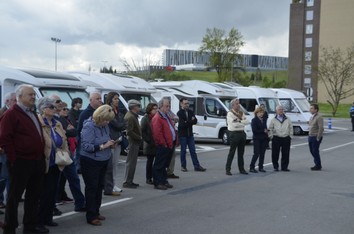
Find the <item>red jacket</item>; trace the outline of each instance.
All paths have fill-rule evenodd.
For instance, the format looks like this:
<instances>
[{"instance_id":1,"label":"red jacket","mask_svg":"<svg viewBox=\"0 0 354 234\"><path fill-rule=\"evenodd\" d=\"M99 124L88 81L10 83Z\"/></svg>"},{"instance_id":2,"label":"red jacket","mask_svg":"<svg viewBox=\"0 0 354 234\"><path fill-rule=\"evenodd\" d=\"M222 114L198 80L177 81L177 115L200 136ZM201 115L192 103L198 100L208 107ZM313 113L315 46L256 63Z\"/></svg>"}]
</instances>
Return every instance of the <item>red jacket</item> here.
<instances>
[{"instance_id":1,"label":"red jacket","mask_svg":"<svg viewBox=\"0 0 354 234\"><path fill-rule=\"evenodd\" d=\"M16 104L4 113L1 119L0 124L0 145L4 150L6 154L8 161L12 163L18 158L30 160L35 160L44 159L44 138L40 136L36 127L31 118ZM38 119L37 115L34 116ZM42 134L43 137L43 131Z\"/></svg>"},{"instance_id":2,"label":"red jacket","mask_svg":"<svg viewBox=\"0 0 354 234\"><path fill-rule=\"evenodd\" d=\"M170 129L169 125L166 119L162 116L160 112L157 112L153 118L151 123L152 127L153 138L157 146L162 146L167 147L172 149L174 145L173 142L173 136ZM175 144L177 145L178 137L174 127L174 123L168 115L167 116L167 117L173 127L173 128L176 133L176 140Z\"/></svg>"}]
</instances>

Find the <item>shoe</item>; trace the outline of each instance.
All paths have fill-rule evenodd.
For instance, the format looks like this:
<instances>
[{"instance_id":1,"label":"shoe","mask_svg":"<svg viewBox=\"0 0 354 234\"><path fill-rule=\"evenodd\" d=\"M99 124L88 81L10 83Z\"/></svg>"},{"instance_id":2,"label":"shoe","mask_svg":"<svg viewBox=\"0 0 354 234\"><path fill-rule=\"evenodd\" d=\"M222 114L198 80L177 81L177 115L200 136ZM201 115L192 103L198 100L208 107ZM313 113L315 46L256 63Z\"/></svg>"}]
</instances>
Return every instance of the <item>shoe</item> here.
<instances>
[{"instance_id":1,"label":"shoe","mask_svg":"<svg viewBox=\"0 0 354 234\"><path fill-rule=\"evenodd\" d=\"M48 229L43 226L37 226L39 227L31 228L25 228L23 229L23 233L49 233L49 229Z\"/></svg>"},{"instance_id":2,"label":"shoe","mask_svg":"<svg viewBox=\"0 0 354 234\"><path fill-rule=\"evenodd\" d=\"M206 171L206 168L204 168L201 166L198 167L193 170L202 172Z\"/></svg>"},{"instance_id":3,"label":"shoe","mask_svg":"<svg viewBox=\"0 0 354 234\"><path fill-rule=\"evenodd\" d=\"M180 177L174 174L168 174L167 177L173 179L179 179Z\"/></svg>"},{"instance_id":4,"label":"shoe","mask_svg":"<svg viewBox=\"0 0 354 234\"><path fill-rule=\"evenodd\" d=\"M247 175L248 173L244 170L243 170L239 172L241 173L239 174L242 174Z\"/></svg>"},{"instance_id":5,"label":"shoe","mask_svg":"<svg viewBox=\"0 0 354 234\"><path fill-rule=\"evenodd\" d=\"M126 188L136 189L138 187L136 186L132 183L127 183L126 181L124 184L123 182L123 187Z\"/></svg>"},{"instance_id":6,"label":"shoe","mask_svg":"<svg viewBox=\"0 0 354 234\"><path fill-rule=\"evenodd\" d=\"M147 184L153 185L154 184L152 180L153 179L147 179L146 181L146 185Z\"/></svg>"},{"instance_id":7,"label":"shoe","mask_svg":"<svg viewBox=\"0 0 354 234\"><path fill-rule=\"evenodd\" d=\"M3 234L16 234L16 229L3 228Z\"/></svg>"},{"instance_id":8,"label":"shoe","mask_svg":"<svg viewBox=\"0 0 354 234\"><path fill-rule=\"evenodd\" d=\"M156 186L153 188L160 190L167 190L167 187L164 185L160 184Z\"/></svg>"},{"instance_id":9,"label":"shoe","mask_svg":"<svg viewBox=\"0 0 354 234\"><path fill-rule=\"evenodd\" d=\"M260 169L257 171L265 173L266 171L262 168L263 169Z\"/></svg>"},{"instance_id":10,"label":"shoe","mask_svg":"<svg viewBox=\"0 0 354 234\"><path fill-rule=\"evenodd\" d=\"M123 192L123 190L117 186L115 185L113 189L113 191L118 192Z\"/></svg>"},{"instance_id":11,"label":"shoe","mask_svg":"<svg viewBox=\"0 0 354 234\"><path fill-rule=\"evenodd\" d=\"M181 171L183 172L187 172L188 171L186 167L181 167Z\"/></svg>"},{"instance_id":12,"label":"shoe","mask_svg":"<svg viewBox=\"0 0 354 234\"><path fill-rule=\"evenodd\" d=\"M281 169L281 171L288 172L290 172L290 169Z\"/></svg>"},{"instance_id":13,"label":"shoe","mask_svg":"<svg viewBox=\"0 0 354 234\"><path fill-rule=\"evenodd\" d=\"M64 202L73 202L74 200L72 198L66 197L61 200Z\"/></svg>"},{"instance_id":14,"label":"shoe","mask_svg":"<svg viewBox=\"0 0 354 234\"><path fill-rule=\"evenodd\" d=\"M274 171L279 171L279 169L278 168L274 168Z\"/></svg>"},{"instance_id":15,"label":"shoe","mask_svg":"<svg viewBox=\"0 0 354 234\"><path fill-rule=\"evenodd\" d=\"M118 196L122 195L118 192L113 191L110 193L104 193L104 195L109 196Z\"/></svg>"},{"instance_id":16,"label":"shoe","mask_svg":"<svg viewBox=\"0 0 354 234\"><path fill-rule=\"evenodd\" d=\"M310 168L312 169L310 170L315 171L321 171L322 168L317 166L315 166Z\"/></svg>"},{"instance_id":17,"label":"shoe","mask_svg":"<svg viewBox=\"0 0 354 234\"><path fill-rule=\"evenodd\" d=\"M137 187L139 187L139 184L137 184L133 182L131 184Z\"/></svg>"},{"instance_id":18,"label":"shoe","mask_svg":"<svg viewBox=\"0 0 354 234\"><path fill-rule=\"evenodd\" d=\"M163 185L167 188L173 188L173 185L172 185L168 183L167 183Z\"/></svg>"},{"instance_id":19,"label":"shoe","mask_svg":"<svg viewBox=\"0 0 354 234\"><path fill-rule=\"evenodd\" d=\"M258 173L258 171L253 168L252 168L248 171L254 173Z\"/></svg>"},{"instance_id":20,"label":"shoe","mask_svg":"<svg viewBox=\"0 0 354 234\"><path fill-rule=\"evenodd\" d=\"M226 171L226 175L231 176L232 176L232 173L230 171Z\"/></svg>"},{"instance_id":21,"label":"shoe","mask_svg":"<svg viewBox=\"0 0 354 234\"><path fill-rule=\"evenodd\" d=\"M53 216L58 216L62 215L62 212L58 209L55 207L53 211Z\"/></svg>"},{"instance_id":22,"label":"shoe","mask_svg":"<svg viewBox=\"0 0 354 234\"><path fill-rule=\"evenodd\" d=\"M51 222L47 222L46 221L45 226L49 226L54 227L58 226L58 223L57 223L53 221L49 221Z\"/></svg>"},{"instance_id":23,"label":"shoe","mask_svg":"<svg viewBox=\"0 0 354 234\"><path fill-rule=\"evenodd\" d=\"M2 202L0 202L0 209L6 208L6 205Z\"/></svg>"},{"instance_id":24,"label":"shoe","mask_svg":"<svg viewBox=\"0 0 354 234\"><path fill-rule=\"evenodd\" d=\"M107 219L104 217L106 216L99 215L98 215L97 219L102 221Z\"/></svg>"},{"instance_id":25,"label":"shoe","mask_svg":"<svg viewBox=\"0 0 354 234\"><path fill-rule=\"evenodd\" d=\"M102 224L100 220L99 219L95 219L91 221L88 221L87 223L92 225L95 226L101 226Z\"/></svg>"},{"instance_id":26,"label":"shoe","mask_svg":"<svg viewBox=\"0 0 354 234\"><path fill-rule=\"evenodd\" d=\"M76 212L86 212L87 210L87 208L86 207L83 207L75 209Z\"/></svg>"}]
</instances>

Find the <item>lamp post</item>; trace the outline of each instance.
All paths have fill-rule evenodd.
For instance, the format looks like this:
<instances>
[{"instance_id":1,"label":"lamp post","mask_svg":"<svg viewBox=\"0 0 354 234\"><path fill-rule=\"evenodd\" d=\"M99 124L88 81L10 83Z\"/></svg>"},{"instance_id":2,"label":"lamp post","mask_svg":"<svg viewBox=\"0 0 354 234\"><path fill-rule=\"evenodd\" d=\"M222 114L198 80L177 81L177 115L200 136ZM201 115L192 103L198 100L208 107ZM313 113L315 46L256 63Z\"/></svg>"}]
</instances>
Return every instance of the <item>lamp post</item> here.
<instances>
[{"instance_id":1,"label":"lamp post","mask_svg":"<svg viewBox=\"0 0 354 234\"><path fill-rule=\"evenodd\" d=\"M55 42L55 71L57 71L57 43L60 43L61 41L61 39L53 37L50 39Z\"/></svg>"}]
</instances>

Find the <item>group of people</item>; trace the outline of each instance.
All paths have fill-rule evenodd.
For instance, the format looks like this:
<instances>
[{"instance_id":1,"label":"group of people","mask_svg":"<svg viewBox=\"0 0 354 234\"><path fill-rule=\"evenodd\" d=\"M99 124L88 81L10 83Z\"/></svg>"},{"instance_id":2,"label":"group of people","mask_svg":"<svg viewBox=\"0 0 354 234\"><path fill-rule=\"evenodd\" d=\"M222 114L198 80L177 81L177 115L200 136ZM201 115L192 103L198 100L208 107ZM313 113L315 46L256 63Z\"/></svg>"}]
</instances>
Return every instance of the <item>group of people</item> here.
<instances>
[{"instance_id":1,"label":"group of people","mask_svg":"<svg viewBox=\"0 0 354 234\"><path fill-rule=\"evenodd\" d=\"M291 143L291 138L293 134L293 127L290 119L284 114L284 108L280 105L276 107L276 116L270 120L269 128L267 125L268 114L262 105L254 110L254 117L251 122L251 126L253 134L253 156L249 168L249 172L253 173L264 172L264 160L265 154L269 140L272 140L272 152L271 157L274 171L279 171L279 169L286 172L290 171L289 167L289 159ZM238 169L240 174L248 174L244 166L244 152L246 141L246 136L244 129L247 124L250 124L241 110L239 100L236 98L231 101L231 108L227 115L227 123L229 134L230 148L225 168L226 170L226 175L232 175L231 170L231 165L237 148ZM311 154L314 160L314 166L309 169L316 171L323 169L319 152L319 148L322 141L324 129L323 124L323 119L319 112L319 106L316 104L311 104L310 111L312 115L309 121L309 130L308 143ZM258 172L255 165L258 159ZM280 166L278 160L281 152Z\"/></svg>"},{"instance_id":2,"label":"group of people","mask_svg":"<svg viewBox=\"0 0 354 234\"><path fill-rule=\"evenodd\" d=\"M189 107L188 99L180 98L180 110L175 114L171 112L171 104L169 98L163 98L157 103L149 103L140 125L138 119L141 108L140 102L133 99L128 101L129 111L124 115L119 110L119 93L109 92L104 105L100 93L90 93L88 108L81 111L82 99L77 97L72 100L70 112L66 105L57 94L39 99L35 109L36 93L31 85L24 84L17 87L16 92L6 96L6 106L0 110L0 155L2 163L0 183L0 200L2 192L3 182L7 180L7 193L5 214L4 233L15 233L18 226L18 206L24 192L23 233L49 233L48 225L52 227L59 225L52 220L56 209L56 201L66 198L65 185L67 180L74 200L75 212L86 212L86 222L99 227L106 218L99 213L103 194L109 196L119 196L122 189L117 186L117 166L122 144L126 136L129 143L123 184L124 188L134 189L139 187L134 178L140 146L143 144L143 153L147 156L146 167L146 183L153 185L155 189L166 190L174 186L168 182L168 178L178 179L180 177L174 174L175 156L175 147L180 145L181 149L180 159L182 172L187 172L186 150L188 146L195 172L203 172L207 170L200 165L196 152L192 126L197 124L197 118ZM264 172L263 163L269 137L272 141L272 159L274 170L279 171L279 153L282 151L281 170L288 171L290 145L292 132L291 122L285 115L282 107L278 106L276 116L271 120L269 128L267 128L264 109L260 107L255 110L255 117L252 121L254 152L249 171L256 173L255 161L259 160L258 171ZM231 103L232 109L226 114L230 140L230 149L226 164L226 174L231 176L231 164L237 148L238 154L238 166L241 174L248 174L244 167L243 157L246 140L244 128L249 122L240 109L239 101L235 98ZM311 170L322 170L318 148L322 140L323 128L323 121L316 104L312 104L310 110L313 115L310 121L309 146L316 165ZM58 151L64 151L71 155L74 163L64 166L56 164L56 155ZM85 184L84 195L81 190L79 174L81 173ZM3 175L7 168L8 176Z\"/></svg>"}]
</instances>

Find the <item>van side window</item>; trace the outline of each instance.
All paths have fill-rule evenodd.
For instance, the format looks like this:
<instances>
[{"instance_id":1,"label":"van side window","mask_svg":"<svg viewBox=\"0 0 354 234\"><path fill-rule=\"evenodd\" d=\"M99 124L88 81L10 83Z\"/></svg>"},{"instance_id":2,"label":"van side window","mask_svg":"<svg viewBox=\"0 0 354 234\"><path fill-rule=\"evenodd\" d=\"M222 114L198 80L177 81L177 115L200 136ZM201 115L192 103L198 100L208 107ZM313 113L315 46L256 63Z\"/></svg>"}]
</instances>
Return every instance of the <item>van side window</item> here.
<instances>
[{"instance_id":1,"label":"van side window","mask_svg":"<svg viewBox=\"0 0 354 234\"><path fill-rule=\"evenodd\" d=\"M250 112L254 112L255 108L258 104L257 105L257 100L255 99L238 99L240 100L240 104L248 111Z\"/></svg>"},{"instance_id":2,"label":"van side window","mask_svg":"<svg viewBox=\"0 0 354 234\"><path fill-rule=\"evenodd\" d=\"M219 112L224 109L218 101L213 99L206 99L205 102L205 106L207 114L211 115L212 116L219 116L220 113Z\"/></svg>"},{"instance_id":3,"label":"van side window","mask_svg":"<svg viewBox=\"0 0 354 234\"><path fill-rule=\"evenodd\" d=\"M290 99L279 99L280 103L283 107L285 112L291 113L295 113L299 112L299 111L294 102Z\"/></svg>"}]
</instances>

